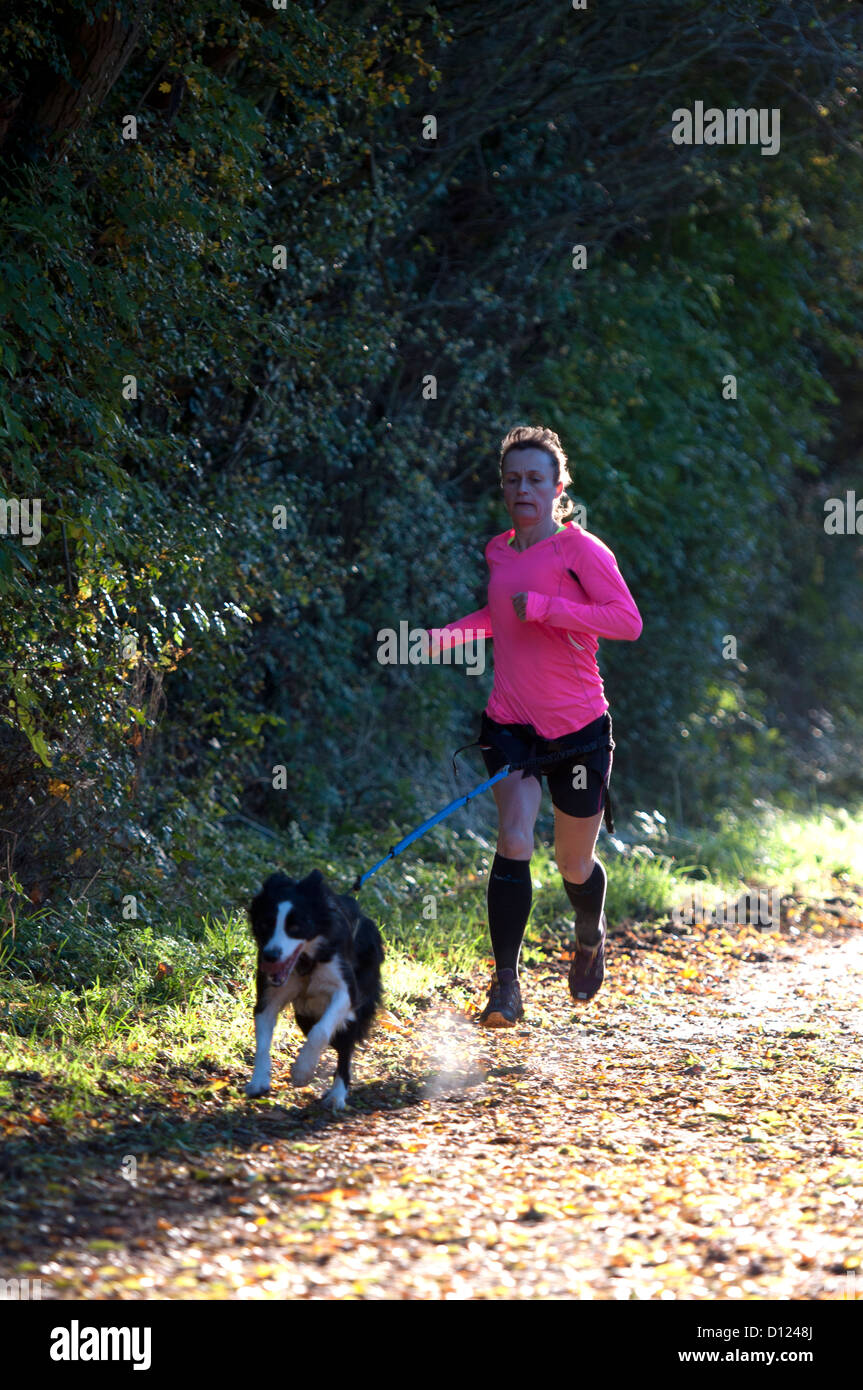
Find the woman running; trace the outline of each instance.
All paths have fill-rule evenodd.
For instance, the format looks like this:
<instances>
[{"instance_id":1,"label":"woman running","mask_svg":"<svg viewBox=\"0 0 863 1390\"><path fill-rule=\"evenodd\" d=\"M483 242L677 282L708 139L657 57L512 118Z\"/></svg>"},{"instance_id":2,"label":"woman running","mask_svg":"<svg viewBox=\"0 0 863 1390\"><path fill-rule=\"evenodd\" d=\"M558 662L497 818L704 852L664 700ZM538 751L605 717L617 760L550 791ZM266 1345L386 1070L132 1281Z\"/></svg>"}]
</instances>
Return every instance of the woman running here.
<instances>
[{"instance_id":1,"label":"woman running","mask_svg":"<svg viewBox=\"0 0 863 1390\"><path fill-rule=\"evenodd\" d=\"M490 776L507 764L530 758L535 771L516 772L493 787L499 818L497 847L488 882L488 919L495 965L488 1000L478 1022L487 1027L512 1027L524 1016L517 966L532 900L530 861L534 846L534 828L542 797L541 776L546 775L554 809L556 862L575 913L576 950L569 974L569 989L575 1000L589 1001L604 981L606 872L594 852L603 815L612 829L607 800L613 753L612 724L596 657L599 637L635 641L643 622L610 548L576 523L565 521L573 506L564 489L572 482L559 436L549 428L520 426L509 431L501 444L500 477L504 503L514 527L490 539L484 551L489 568L488 602L484 608L433 632L432 652L464 640L466 631L494 639L494 686L481 722L479 745Z\"/></svg>"}]
</instances>

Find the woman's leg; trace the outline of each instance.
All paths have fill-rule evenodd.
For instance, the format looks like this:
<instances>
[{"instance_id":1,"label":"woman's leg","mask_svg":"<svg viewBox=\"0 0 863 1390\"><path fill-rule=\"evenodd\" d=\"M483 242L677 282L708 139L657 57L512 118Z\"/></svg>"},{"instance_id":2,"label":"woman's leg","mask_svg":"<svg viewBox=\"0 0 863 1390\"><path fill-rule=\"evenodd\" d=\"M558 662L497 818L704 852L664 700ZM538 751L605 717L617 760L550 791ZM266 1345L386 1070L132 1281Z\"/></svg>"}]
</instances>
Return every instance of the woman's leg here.
<instances>
[{"instance_id":1,"label":"woman's leg","mask_svg":"<svg viewBox=\"0 0 863 1390\"><path fill-rule=\"evenodd\" d=\"M535 824L542 798L542 787L536 777L524 777L519 773L515 773L495 784L492 790L497 805L499 825L497 841L497 852L508 858L528 862L533 854Z\"/></svg>"},{"instance_id":2,"label":"woman's leg","mask_svg":"<svg viewBox=\"0 0 863 1390\"><path fill-rule=\"evenodd\" d=\"M603 942L602 920L607 882L604 866L595 856L596 843L604 815L604 805L613 762L613 754L610 750L586 756L583 762L575 762L569 767L558 767L548 776L555 817L555 857L567 894L575 910L575 931L579 954L589 953Z\"/></svg>"},{"instance_id":3,"label":"woman's leg","mask_svg":"<svg viewBox=\"0 0 863 1390\"><path fill-rule=\"evenodd\" d=\"M493 787L499 815L497 848L488 881L488 911L489 929L496 968L489 991L488 1001L479 1018L482 1027L513 1027L524 1015L517 972L520 949L531 906L532 892L530 861L534 843L534 827L542 796L541 783L535 778L524 778L516 772Z\"/></svg>"},{"instance_id":4,"label":"woman's leg","mask_svg":"<svg viewBox=\"0 0 863 1390\"><path fill-rule=\"evenodd\" d=\"M586 818L570 816L555 806L555 850L556 860L568 896L575 910L575 930L577 943L591 949L599 944L601 937L601 922L606 890L606 876L603 864L593 855L603 817L603 811Z\"/></svg>"},{"instance_id":5,"label":"woman's leg","mask_svg":"<svg viewBox=\"0 0 863 1390\"><path fill-rule=\"evenodd\" d=\"M598 861L593 857L604 813L601 809L595 816L579 817L568 815L555 806L555 855L558 868L565 882L582 884L591 876Z\"/></svg>"},{"instance_id":6,"label":"woman's leg","mask_svg":"<svg viewBox=\"0 0 863 1390\"><path fill-rule=\"evenodd\" d=\"M489 877L488 892L489 928L497 972L510 969L517 978L518 959L532 901L530 861L534 846L534 829L542 797L541 783L534 777L526 778L516 773L496 784L493 790L498 810L499 822L497 849Z\"/></svg>"},{"instance_id":7,"label":"woman's leg","mask_svg":"<svg viewBox=\"0 0 863 1390\"><path fill-rule=\"evenodd\" d=\"M569 971L569 988L574 1000L587 1002L596 994L604 979L605 956L604 909L607 880L603 865L595 856L594 851L603 815L602 811L591 817L573 817L555 808L555 846L556 860L563 879L566 893L575 910L576 951Z\"/></svg>"}]
</instances>

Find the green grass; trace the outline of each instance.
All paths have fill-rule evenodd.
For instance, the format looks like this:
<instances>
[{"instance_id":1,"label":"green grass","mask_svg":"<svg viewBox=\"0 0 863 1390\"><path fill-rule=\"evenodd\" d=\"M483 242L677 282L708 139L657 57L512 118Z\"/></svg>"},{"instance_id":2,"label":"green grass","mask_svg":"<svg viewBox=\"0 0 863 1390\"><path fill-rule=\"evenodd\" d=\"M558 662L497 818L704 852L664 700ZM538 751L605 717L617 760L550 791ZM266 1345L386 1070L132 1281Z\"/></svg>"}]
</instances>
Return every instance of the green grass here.
<instances>
[{"instance_id":1,"label":"green grass","mask_svg":"<svg viewBox=\"0 0 863 1390\"><path fill-rule=\"evenodd\" d=\"M756 806L746 818L728 811L721 816L716 827L697 834L669 834L663 851L695 866L698 875L723 888L747 885L776 886L784 894L815 896L829 893L832 878L859 886L863 881L863 815L840 808L822 809L808 816L795 815L764 804Z\"/></svg>"},{"instance_id":2,"label":"green grass","mask_svg":"<svg viewBox=\"0 0 863 1390\"><path fill-rule=\"evenodd\" d=\"M50 1115L70 1126L86 1123L108 1094L156 1098L169 1073L173 1087L203 1096L228 1070L245 1070L252 1056L253 950L242 906L268 871L279 866L299 873L318 863L339 890L347 887L343 865L371 864L381 851L357 839L338 847L293 836L282 854L262 856L260 836L249 829L212 843L213 862L207 862L209 902L192 905L166 874L161 901L150 895L146 920L124 920L110 909L80 902L63 910L44 908L25 916L13 911L22 894L7 894L6 926L0 937L0 1072L37 1072L50 1086ZM750 818L724 817L711 831L681 833L654 814L638 813L629 834L599 841L608 874L607 910L610 922L665 920L698 877L706 894L762 885L817 896L838 883L863 884L863 816L825 809L806 819L759 806ZM438 827L403 858L388 864L361 890L361 906L380 923L386 944L385 983L387 1008L407 1019L434 997L461 1006L476 998L476 976L489 962L485 885L494 843L475 832ZM532 861L534 901L522 957L527 965L543 959L539 944L551 938L569 944L573 917L549 849L539 847ZM286 1019L278 1033L289 1047L295 1025ZM0 1115L10 1093L0 1089Z\"/></svg>"}]
</instances>

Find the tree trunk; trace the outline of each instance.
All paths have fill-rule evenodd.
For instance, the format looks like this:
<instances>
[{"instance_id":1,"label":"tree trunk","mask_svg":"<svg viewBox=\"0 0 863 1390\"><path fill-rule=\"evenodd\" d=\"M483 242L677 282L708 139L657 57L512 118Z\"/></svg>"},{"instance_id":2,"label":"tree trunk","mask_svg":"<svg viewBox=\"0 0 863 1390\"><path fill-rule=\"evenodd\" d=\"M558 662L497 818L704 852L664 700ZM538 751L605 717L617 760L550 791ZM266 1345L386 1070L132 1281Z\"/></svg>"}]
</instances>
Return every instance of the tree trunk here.
<instances>
[{"instance_id":1,"label":"tree trunk","mask_svg":"<svg viewBox=\"0 0 863 1390\"><path fill-rule=\"evenodd\" d=\"M133 53L149 10L149 3L141 5L142 12L131 24L123 22L115 10L110 10L91 23L65 5L59 7L54 19L58 37L68 56L70 72L78 85L73 85L46 63L42 63L29 74L24 90L5 122L0 111L0 153L6 155L13 152L27 159L59 160L75 135L99 108Z\"/></svg>"}]
</instances>

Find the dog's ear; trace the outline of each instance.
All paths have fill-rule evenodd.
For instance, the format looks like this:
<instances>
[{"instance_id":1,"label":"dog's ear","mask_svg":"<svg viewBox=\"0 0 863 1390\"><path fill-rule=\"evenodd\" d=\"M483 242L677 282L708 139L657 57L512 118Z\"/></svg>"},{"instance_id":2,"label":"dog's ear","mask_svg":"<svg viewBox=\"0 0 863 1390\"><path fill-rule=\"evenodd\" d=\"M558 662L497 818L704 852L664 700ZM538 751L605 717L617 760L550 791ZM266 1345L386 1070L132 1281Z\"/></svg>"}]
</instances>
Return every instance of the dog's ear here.
<instances>
[{"instance_id":1,"label":"dog's ear","mask_svg":"<svg viewBox=\"0 0 863 1390\"><path fill-rule=\"evenodd\" d=\"M301 880L302 886L308 889L314 894L320 896L324 896L326 891L324 877L320 870L314 869L309 873L305 879Z\"/></svg>"},{"instance_id":2,"label":"dog's ear","mask_svg":"<svg viewBox=\"0 0 863 1390\"><path fill-rule=\"evenodd\" d=\"M284 874L277 871L268 877L257 894L252 900L248 910L250 919L254 925L256 918L260 917L276 896L287 896L294 887L294 882Z\"/></svg>"},{"instance_id":3,"label":"dog's ear","mask_svg":"<svg viewBox=\"0 0 863 1390\"><path fill-rule=\"evenodd\" d=\"M302 882L302 886L308 890L310 896L320 907L328 910L331 914L337 911L337 905L333 891L329 886L320 870L314 869Z\"/></svg>"},{"instance_id":4,"label":"dog's ear","mask_svg":"<svg viewBox=\"0 0 863 1390\"><path fill-rule=\"evenodd\" d=\"M262 893L265 894L271 893L286 892L294 887L294 881L281 871L276 871L270 875L263 884Z\"/></svg>"}]
</instances>

